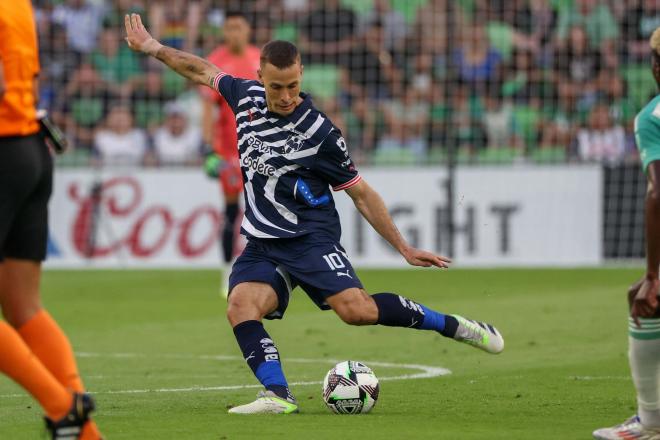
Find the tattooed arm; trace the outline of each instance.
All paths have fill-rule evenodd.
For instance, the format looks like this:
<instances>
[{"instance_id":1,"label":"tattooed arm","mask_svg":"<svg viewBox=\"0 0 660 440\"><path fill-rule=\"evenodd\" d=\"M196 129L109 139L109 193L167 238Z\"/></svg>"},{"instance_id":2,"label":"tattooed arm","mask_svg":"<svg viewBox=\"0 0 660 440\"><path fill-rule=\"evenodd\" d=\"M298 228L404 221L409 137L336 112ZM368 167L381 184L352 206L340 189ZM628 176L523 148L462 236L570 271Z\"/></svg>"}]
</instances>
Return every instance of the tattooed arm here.
<instances>
[{"instance_id":1,"label":"tattooed arm","mask_svg":"<svg viewBox=\"0 0 660 440\"><path fill-rule=\"evenodd\" d=\"M214 80L221 70L216 66L204 59L188 53L169 47L163 45L154 39L145 28L138 14L125 15L126 40L130 48L136 51L145 53L156 58L181 75L194 82L212 87L214 86Z\"/></svg>"}]
</instances>

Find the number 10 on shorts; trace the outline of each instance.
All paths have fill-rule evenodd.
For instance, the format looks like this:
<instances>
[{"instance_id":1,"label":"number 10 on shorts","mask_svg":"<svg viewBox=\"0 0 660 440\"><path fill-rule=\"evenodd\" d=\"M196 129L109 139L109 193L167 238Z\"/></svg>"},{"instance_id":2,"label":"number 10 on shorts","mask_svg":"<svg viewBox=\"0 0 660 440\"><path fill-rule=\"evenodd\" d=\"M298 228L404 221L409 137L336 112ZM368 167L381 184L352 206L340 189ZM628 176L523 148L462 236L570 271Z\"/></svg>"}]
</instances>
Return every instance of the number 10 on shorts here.
<instances>
[{"instance_id":1,"label":"number 10 on shorts","mask_svg":"<svg viewBox=\"0 0 660 440\"><path fill-rule=\"evenodd\" d=\"M324 259L330 268L331 270L336 271L336 270L345 268L345 265L342 260L340 256L336 253L331 253L323 256Z\"/></svg>"}]
</instances>

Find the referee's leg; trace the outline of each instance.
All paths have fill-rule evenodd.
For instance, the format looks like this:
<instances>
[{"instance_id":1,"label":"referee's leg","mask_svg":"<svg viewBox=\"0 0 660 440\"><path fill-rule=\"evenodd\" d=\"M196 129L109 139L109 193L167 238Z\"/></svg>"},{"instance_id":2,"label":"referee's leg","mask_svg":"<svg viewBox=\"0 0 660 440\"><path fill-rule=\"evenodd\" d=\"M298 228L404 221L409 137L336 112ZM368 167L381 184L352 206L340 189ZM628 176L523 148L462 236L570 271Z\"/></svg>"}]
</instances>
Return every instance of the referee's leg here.
<instances>
[{"instance_id":1,"label":"referee's leg","mask_svg":"<svg viewBox=\"0 0 660 440\"><path fill-rule=\"evenodd\" d=\"M52 189L52 159L43 141L37 136L29 136L21 138L0 139L0 232L0 305L6 322L0 322L0 370L20 384L39 401L54 426L61 420L65 420L82 405L76 404L73 392L83 393L83 385L80 379L72 348L66 335L42 306L40 295L41 263L46 257L48 226L48 202ZM102 438L95 424L91 421L83 424L87 415L80 415L82 434L77 438L95 440ZM86 413L92 410L85 408Z\"/></svg>"}]
</instances>

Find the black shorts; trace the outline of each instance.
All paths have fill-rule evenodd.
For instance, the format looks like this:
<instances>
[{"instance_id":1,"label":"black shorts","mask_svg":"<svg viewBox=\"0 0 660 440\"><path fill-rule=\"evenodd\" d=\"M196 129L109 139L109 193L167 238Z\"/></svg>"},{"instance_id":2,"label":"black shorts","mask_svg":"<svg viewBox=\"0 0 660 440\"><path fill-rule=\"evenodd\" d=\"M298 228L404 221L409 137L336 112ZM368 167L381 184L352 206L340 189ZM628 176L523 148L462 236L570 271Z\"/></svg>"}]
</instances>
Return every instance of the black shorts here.
<instances>
[{"instance_id":1,"label":"black shorts","mask_svg":"<svg viewBox=\"0 0 660 440\"><path fill-rule=\"evenodd\" d=\"M0 137L0 261L5 258L12 258L37 261L45 261L48 235L48 203L52 190L53 162L49 149L39 134L17 137Z\"/></svg>"}]
</instances>

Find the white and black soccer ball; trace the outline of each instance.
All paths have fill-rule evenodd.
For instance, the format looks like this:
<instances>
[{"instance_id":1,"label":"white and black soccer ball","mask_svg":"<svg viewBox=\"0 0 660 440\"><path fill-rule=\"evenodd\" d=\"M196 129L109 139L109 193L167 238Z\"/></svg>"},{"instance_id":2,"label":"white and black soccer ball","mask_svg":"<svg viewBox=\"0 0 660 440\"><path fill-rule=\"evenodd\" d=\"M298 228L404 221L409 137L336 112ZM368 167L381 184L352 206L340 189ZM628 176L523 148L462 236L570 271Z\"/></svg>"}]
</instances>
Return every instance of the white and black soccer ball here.
<instances>
[{"instance_id":1,"label":"white and black soccer ball","mask_svg":"<svg viewBox=\"0 0 660 440\"><path fill-rule=\"evenodd\" d=\"M374 406L379 396L379 382L372 370L363 363L354 361L342 361L329 370L324 379L323 386L323 399L326 404L335 414L361 414L368 413Z\"/></svg>"}]
</instances>

